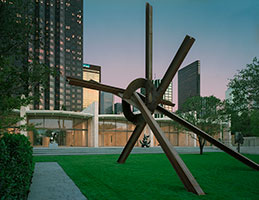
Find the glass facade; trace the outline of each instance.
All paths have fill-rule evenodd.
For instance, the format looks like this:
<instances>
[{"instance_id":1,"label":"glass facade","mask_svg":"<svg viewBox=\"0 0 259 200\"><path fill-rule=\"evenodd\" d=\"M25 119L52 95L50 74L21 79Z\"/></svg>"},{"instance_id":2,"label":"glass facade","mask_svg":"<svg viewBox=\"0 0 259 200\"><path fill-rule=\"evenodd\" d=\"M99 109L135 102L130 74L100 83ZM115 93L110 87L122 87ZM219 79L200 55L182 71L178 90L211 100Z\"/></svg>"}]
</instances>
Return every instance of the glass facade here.
<instances>
[{"instance_id":1,"label":"glass facade","mask_svg":"<svg viewBox=\"0 0 259 200\"><path fill-rule=\"evenodd\" d=\"M101 118L103 119L99 119L99 146L125 146L135 127L135 125L131 123L124 119L107 119ZM139 143L135 144L138 145L138 144Z\"/></svg>"},{"instance_id":2,"label":"glass facade","mask_svg":"<svg viewBox=\"0 0 259 200\"><path fill-rule=\"evenodd\" d=\"M41 116L33 117L29 117L28 122L31 126L32 124L35 128L33 130L28 132L29 137L31 143L35 146L39 146L48 147L51 141L55 141L59 146L71 146L84 147L88 146L88 120L86 119L67 117L59 117Z\"/></svg>"},{"instance_id":3,"label":"glass facade","mask_svg":"<svg viewBox=\"0 0 259 200\"><path fill-rule=\"evenodd\" d=\"M179 146L179 135L178 131L176 131L172 123L173 122L168 121L166 122L158 122L159 125L167 138L173 146ZM155 140L154 143L154 145L159 145L155 143L158 141L157 140Z\"/></svg>"},{"instance_id":4,"label":"glass facade","mask_svg":"<svg viewBox=\"0 0 259 200\"><path fill-rule=\"evenodd\" d=\"M129 122L123 118L117 119L103 118L99 118L99 145L100 147L111 146L125 146L135 128L135 125ZM180 132L175 129L172 121L160 119L158 122L159 125L167 138L173 146L193 146L194 144L194 140L190 134ZM145 134L147 134L145 128L144 130L141 134L140 137L135 146L141 147L140 141L143 137L145 132ZM159 146L159 142L157 140L154 135L154 146Z\"/></svg>"},{"instance_id":5,"label":"glass facade","mask_svg":"<svg viewBox=\"0 0 259 200\"><path fill-rule=\"evenodd\" d=\"M28 116L27 117L28 124L35 126L31 131L28 131L28 135L33 146L45 147L49 147L50 143L57 143L59 147L93 147L94 134L95 134L92 128L93 123L93 119L91 115L74 115L70 112L62 111L62 113L53 113L45 114L33 113ZM99 115L98 124L98 139L97 143L99 147L125 147L135 128L135 125L125 119L123 115ZM194 146L196 145L193 133L179 132L175 127L173 121L167 118L158 118L157 121L165 135L173 146ZM150 136L150 129L146 126L135 145L137 147L141 147L141 142L145 134ZM159 143L154 135L153 140L153 146L159 146Z\"/></svg>"}]
</instances>

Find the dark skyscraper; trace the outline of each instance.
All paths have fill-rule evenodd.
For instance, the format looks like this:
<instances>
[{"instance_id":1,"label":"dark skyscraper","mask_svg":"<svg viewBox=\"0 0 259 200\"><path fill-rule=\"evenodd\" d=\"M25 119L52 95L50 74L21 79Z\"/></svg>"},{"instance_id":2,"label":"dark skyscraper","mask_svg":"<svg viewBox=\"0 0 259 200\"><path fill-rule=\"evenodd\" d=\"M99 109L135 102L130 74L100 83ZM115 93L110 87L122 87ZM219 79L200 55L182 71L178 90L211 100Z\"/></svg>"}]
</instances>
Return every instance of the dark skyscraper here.
<instances>
[{"instance_id":1,"label":"dark skyscraper","mask_svg":"<svg viewBox=\"0 0 259 200\"><path fill-rule=\"evenodd\" d=\"M198 60L181 69L178 73L178 109L181 109L181 107L186 100L191 97L196 96L200 96L200 61Z\"/></svg>"},{"instance_id":2,"label":"dark skyscraper","mask_svg":"<svg viewBox=\"0 0 259 200\"><path fill-rule=\"evenodd\" d=\"M114 108L113 110L113 106L114 98L112 93L105 92L101 91L100 106L100 114L113 114Z\"/></svg>"},{"instance_id":3,"label":"dark skyscraper","mask_svg":"<svg viewBox=\"0 0 259 200\"><path fill-rule=\"evenodd\" d=\"M122 114L123 112L122 107L122 103L115 103L114 106L114 113L117 114Z\"/></svg>"},{"instance_id":4,"label":"dark skyscraper","mask_svg":"<svg viewBox=\"0 0 259 200\"><path fill-rule=\"evenodd\" d=\"M82 65L83 61L83 0L75 0L71 1L67 0L35 0L35 20L36 24L34 37L36 40L40 38L40 41L29 45L29 53L33 55L39 62L45 64L51 68L54 68L61 73L53 79L52 75L49 79L49 85L45 90L41 99L40 102L33 103L34 109L58 110L63 108L67 110L78 111L82 111L82 102L83 96L82 88L71 86L65 81L65 76L71 76L82 79L83 75ZM40 88L35 88L36 92L40 90Z\"/></svg>"}]
</instances>

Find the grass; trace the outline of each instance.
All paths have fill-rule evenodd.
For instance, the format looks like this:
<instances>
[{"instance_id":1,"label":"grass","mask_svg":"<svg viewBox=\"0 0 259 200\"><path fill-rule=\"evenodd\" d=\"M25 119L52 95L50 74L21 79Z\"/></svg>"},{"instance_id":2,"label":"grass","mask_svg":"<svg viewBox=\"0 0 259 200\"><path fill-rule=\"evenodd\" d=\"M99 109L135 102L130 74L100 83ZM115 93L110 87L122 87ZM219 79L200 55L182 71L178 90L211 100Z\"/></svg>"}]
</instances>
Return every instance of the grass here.
<instances>
[{"instance_id":1,"label":"grass","mask_svg":"<svg viewBox=\"0 0 259 200\"><path fill-rule=\"evenodd\" d=\"M259 199L259 172L250 168L224 153L206 153L203 155L180 155L206 194L203 196L198 196L186 191L183 185L180 181L176 173L164 154L131 154L125 164L117 164L118 155L96 155L74 156L46 156L34 157L34 162L58 162L64 170L80 189L83 194L90 200L100 200L104 199L113 200L131 199L129 200L158 199L160 200L165 199L223 199ZM259 164L259 155L246 155L251 159Z\"/></svg>"}]
</instances>

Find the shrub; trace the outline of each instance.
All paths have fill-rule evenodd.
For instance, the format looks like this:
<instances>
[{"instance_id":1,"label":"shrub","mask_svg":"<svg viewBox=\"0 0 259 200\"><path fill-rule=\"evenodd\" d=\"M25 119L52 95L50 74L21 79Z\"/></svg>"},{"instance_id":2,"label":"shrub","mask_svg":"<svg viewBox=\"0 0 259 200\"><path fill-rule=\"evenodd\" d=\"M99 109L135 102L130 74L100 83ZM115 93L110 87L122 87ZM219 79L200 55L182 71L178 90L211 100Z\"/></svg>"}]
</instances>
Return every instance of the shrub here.
<instances>
[{"instance_id":1,"label":"shrub","mask_svg":"<svg viewBox=\"0 0 259 200\"><path fill-rule=\"evenodd\" d=\"M32 148L28 139L24 135L16 134L12 134L4 133L0 139L0 199L3 200L27 199L28 194L31 182L33 171L32 152Z\"/></svg>"}]
</instances>

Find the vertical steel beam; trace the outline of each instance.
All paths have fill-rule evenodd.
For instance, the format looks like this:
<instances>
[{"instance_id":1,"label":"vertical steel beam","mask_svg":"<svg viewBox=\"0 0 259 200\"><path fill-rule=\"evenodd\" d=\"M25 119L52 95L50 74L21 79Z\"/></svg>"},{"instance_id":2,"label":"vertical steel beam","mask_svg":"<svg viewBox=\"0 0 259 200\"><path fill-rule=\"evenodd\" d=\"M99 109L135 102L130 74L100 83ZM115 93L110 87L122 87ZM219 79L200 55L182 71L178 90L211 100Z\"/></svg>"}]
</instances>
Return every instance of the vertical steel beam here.
<instances>
[{"instance_id":1,"label":"vertical steel beam","mask_svg":"<svg viewBox=\"0 0 259 200\"><path fill-rule=\"evenodd\" d=\"M152 26L152 6L148 3L146 3L146 38L145 43L146 41L145 48L145 70L146 68L145 74L146 76L144 77L148 80L152 81L152 50L153 52L152 43L152 39L153 35ZM147 98L146 101L146 103L151 103L152 101L152 95L150 89L151 88L146 88L146 94L145 94Z\"/></svg>"},{"instance_id":2,"label":"vertical steel beam","mask_svg":"<svg viewBox=\"0 0 259 200\"><path fill-rule=\"evenodd\" d=\"M198 195L203 195L205 194L193 176L189 170L176 151L168 140L163 133L163 132L158 124L152 116L150 112L144 103L135 91L133 94L135 99L139 106L139 108L145 120L146 121L156 137L162 148L178 175L180 179L184 185L187 190L188 191Z\"/></svg>"},{"instance_id":3,"label":"vertical steel beam","mask_svg":"<svg viewBox=\"0 0 259 200\"><path fill-rule=\"evenodd\" d=\"M152 31L152 6L148 3L146 3L146 27L145 32L146 30L145 50L145 76L147 80L152 81ZM128 156L132 150L140 135L144 129L146 124L144 121L137 124L129 140L123 150L117 162L120 163L125 163L126 160ZM151 88L146 87L146 102L147 104L152 102L152 97Z\"/></svg>"},{"instance_id":4,"label":"vertical steel beam","mask_svg":"<svg viewBox=\"0 0 259 200\"><path fill-rule=\"evenodd\" d=\"M151 80L152 80L152 33L152 6L148 3L146 3L146 38L145 43L146 41L145 47L146 45L145 54L145 60L146 72L145 70L146 75L146 79Z\"/></svg>"},{"instance_id":5,"label":"vertical steel beam","mask_svg":"<svg viewBox=\"0 0 259 200\"><path fill-rule=\"evenodd\" d=\"M246 165L258 171L259 169L259 165L241 154L235 151L234 151L225 145L215 139L203 131L193 125L185 120L170 112L160 106L158 106L157 109L158 111L172 119L181 124L196 134L202 137L206 140L212 144L216 146L233 157L242 162Z\"/></svg>"}]
</instances>

